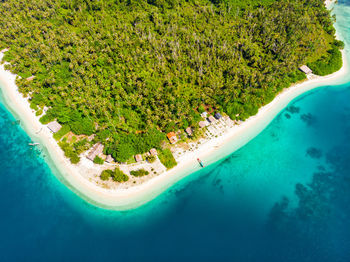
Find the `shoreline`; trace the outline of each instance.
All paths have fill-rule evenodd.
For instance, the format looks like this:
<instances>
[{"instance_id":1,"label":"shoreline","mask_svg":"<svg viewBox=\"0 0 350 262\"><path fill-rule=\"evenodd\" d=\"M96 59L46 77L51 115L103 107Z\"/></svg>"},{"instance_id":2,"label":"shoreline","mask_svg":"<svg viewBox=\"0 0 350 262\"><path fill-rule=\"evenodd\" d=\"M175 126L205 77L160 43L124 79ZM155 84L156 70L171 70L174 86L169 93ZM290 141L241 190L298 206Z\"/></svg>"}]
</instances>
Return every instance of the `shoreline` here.
<instances>
[{"instance_id":1,"label":"shoreline","mask_svg":"<svg viewBox=\"0 0 350 262\"><path fill-rule=\"evenodd\" d=\"M343 66L339 71L324 77L315 76L311 79L285 89L275 97L273 101L259 109L258 114L249 118L241 124L235 126L221 136L210 140L194 151L186 153L180 157L177 166L139 185L133 186L127 189L105 189L91 182L80 173L78 167L70 163L47 127L41 124L35 114L29 106L29 102L19 92L15 83L16 75L4 69L4 64L0 65L0 85L5 105L16 118L20 119L22 127L34 142L39 142L48 158L45 159L55 176L75 193L79 196L92 204L103 208L119 210L124 210L136 208L152 200L167 189L183 178L201 169L198 164L197 158L202 159L207 166L225 158L243 146L256 136L294 99L311 90L322 86L339 84L344 83L350 79L346 50L342 51ZM328 8L334 1L325 1ZM0 57L0 62L3 56L1 52Z\"/></svg>"},{"instance_id":2,"label":"shoreline","mask_svg":"<svg viewBox=\"0 0 350 262\"><path fill-rule=\"evenodd\" d=\"M30 108L27 100L18 92L15 83L15 75L5 70L3 65L0 66L0 80L2 93L7 107L20 119L24 129L35 142L40 142L47 154L50 158L48 163L55 175L67 186L80 196L89 202L100 207L111 209L121 210L132 209L147 203L181 179L188 175L201 169L198 165L197 158L200 158L208 165L223 159L247 143L262 131L275 117L284 108L294 99L306 92L321 86L339 84L343 82L341 77L346 76L349 71L345 53L343 49L343 66L339 71L327 76L314 78L292 86L284 90L276 96L274 100L260 109L257 115L251 117L239 125L235 126L222 136L213 139L204 144L194 151L186 153L176 167L142 184L126 189L121 189L117 191L103 188L96 185L89 181L81 175L76 167L69 162L47 128L40 123L38 119ZM36 134L41 129L40 136Z\"/></svg>"}]
</instances>

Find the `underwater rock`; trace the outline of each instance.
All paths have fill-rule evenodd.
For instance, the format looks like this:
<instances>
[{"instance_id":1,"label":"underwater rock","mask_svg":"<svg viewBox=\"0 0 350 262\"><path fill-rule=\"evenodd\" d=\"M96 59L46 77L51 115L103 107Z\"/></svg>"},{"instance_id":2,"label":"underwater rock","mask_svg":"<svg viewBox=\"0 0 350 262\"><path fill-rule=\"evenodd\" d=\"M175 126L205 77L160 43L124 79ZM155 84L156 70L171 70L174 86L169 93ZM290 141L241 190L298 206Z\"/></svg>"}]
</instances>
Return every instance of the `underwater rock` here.
<instances>
[{"instance_id":1,"label":"underwater rock","mask_svg":"<svg viewBox=\"0 0 350 262\"><path fill-rule=\"evenodd\" d=\"M300 112L300 108L292 105L288 107L287 108L286 110L290 113L293 114L295 114Z\"/></svg>"},{"instance_id":2,"label":"underwater rock","mask_svg":"<svg viewBox=\"0 0 350 262\"><path fill-rule=\"evenodd\" d=\"M311 147L307 149L307 151L306 155L310 156L312 158L318 159L322 157L322 152L321 150L314 147Z\"/></svg>"},{"instance_id":3,"label":"underwater rock","mask_svg":"<svg viewBox=\"0 0 350 262\"><path fill-rule=\"evenodd\" d=\"M312 114L308 113L309 114L304 114L300 116L301 120L303 121L309 126L313 125L316 121L316 119Z\"/></svg>"}]
</instances>

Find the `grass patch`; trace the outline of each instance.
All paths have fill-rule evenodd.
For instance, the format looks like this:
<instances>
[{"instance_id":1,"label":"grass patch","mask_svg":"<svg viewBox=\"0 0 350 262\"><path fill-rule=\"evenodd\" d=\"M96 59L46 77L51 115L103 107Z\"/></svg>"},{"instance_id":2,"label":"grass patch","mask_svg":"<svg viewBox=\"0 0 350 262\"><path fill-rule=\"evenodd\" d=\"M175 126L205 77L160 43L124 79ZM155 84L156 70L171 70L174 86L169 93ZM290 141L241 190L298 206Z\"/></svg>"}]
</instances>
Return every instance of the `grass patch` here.
<instances>
[{"instance_id":1,"label":"grass patch","mask_svg":"<svg viewBox=\"0 0 350 262\"><path fill-rule=\"evenodd\" d=\"M158 154L159 159L164 166L168 169L170 169L177 165L177 163L171 151L167 148L168 149L160 150Z\"/></svg>"}]
</instances>

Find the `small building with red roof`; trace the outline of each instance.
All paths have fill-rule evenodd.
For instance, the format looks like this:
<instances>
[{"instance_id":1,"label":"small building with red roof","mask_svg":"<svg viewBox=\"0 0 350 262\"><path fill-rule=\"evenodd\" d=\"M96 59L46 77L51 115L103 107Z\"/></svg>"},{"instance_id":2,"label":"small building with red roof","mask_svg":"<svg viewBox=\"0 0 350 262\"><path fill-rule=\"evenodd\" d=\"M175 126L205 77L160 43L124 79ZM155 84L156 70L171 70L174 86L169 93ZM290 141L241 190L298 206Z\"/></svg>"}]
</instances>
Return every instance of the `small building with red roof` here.
<instances>
[{"instance_id":1,"label":"small building with red roof","mask_svg":"<svg viewBox=\"0 0 350 262\"><path fill-rule=\"evenodd\" d=\"M178 140L176 135L175 132L169 132L167 135L167 137L169 140L171 144L175 144Z\"/></svg>"}]
</instances>

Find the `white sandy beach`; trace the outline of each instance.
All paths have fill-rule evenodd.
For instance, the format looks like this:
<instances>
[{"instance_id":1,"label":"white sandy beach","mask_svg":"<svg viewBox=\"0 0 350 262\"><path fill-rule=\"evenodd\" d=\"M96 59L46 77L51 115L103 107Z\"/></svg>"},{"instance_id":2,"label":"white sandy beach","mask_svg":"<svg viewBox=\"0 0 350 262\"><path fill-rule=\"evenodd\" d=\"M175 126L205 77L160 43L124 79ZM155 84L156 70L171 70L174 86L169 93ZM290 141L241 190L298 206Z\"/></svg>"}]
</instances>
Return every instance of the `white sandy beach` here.
<instances>
[{"instance_id":1,"label":"white sandy beach","mask_svg":"<svg viewBox=\"0 0 350 262\"><path fill-rule=\"evenodd\" d=\"M327 6L327 9L331 9L336 2L336 0L326 0L324 1L325 3L326 8Z\"/></svg>"},{"instance_id":2,"label":"white sandy beach","mask_svg":"<svg viewBox=\"0 0 350 262\"><path fill-rule=\"evenodd\" d=\"M287 104L300 95L310 90L321 86L341 84L348 80L349 74L347 56L343 50L343 66L340 71L328 76L324 77L313 76L311 79L299 84L294 85L280 93L272 102L260 109L258 114L250 118L241 124L233 127L222 136L215 138L200 146L196 150L183 154L178 160L178 165L174 168L155 177L139 185L123 189L108 189L100 187L86 179L81 173L81 169L77 166L71 164L69 160L65 158L63 152L53 138L51 132L39 122L38 118L30 108L28 102L17 90L15 82L16 75L4 70L4 65L0 65L0 83L2 92L8 108L20 119L23 127L35 142L39 142L46 150L49 157L48 162L57 177L75 192L88 201L96 205L106 208L120 210L135 208L151 200L175 183L184 177L200 169L196 158L202 159L206 165L213 163L227 156L244 145L261 132ZM329 6L332 1L326 1L327 6ZM3 54L0 54L0 61L1 61Z\"/></svg>"}]
</instances>

